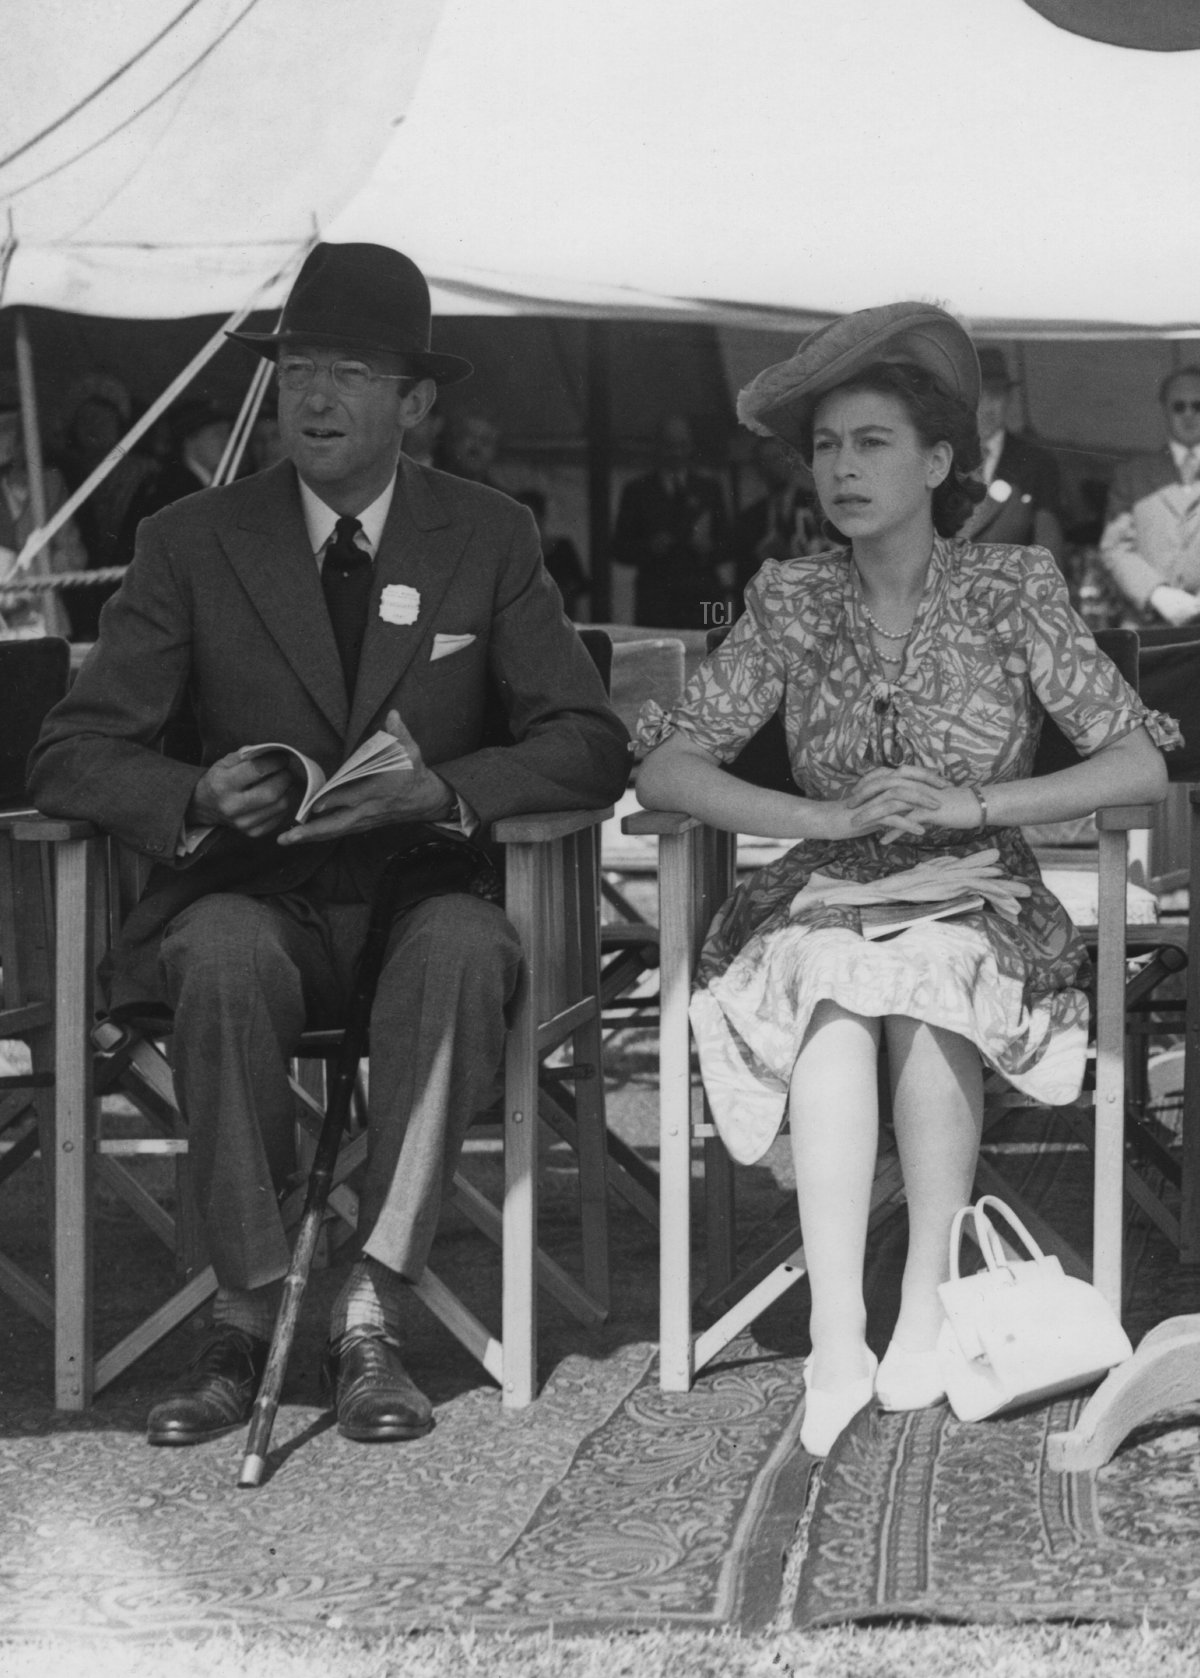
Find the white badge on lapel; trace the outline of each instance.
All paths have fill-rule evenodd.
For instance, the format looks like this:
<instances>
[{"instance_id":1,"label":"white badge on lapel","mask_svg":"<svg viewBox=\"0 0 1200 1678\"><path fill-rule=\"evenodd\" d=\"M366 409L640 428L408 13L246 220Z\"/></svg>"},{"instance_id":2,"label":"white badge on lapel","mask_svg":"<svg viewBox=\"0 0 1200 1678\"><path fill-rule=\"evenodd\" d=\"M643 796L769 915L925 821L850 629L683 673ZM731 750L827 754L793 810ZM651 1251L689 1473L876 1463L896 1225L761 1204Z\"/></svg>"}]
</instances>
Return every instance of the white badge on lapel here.
<instances>
[{"instance_id":1,"label":"white badge on lapel","mask_svg":"<svg viewBox=\"0 0 1200 1678\"><path fill-rule=\"evenodd\" d=\"M382 590L379 609L380 616L386 622L398 625L413 624L417 619L420 606L419 591L407 585L386 585Z\"/></svg>"}]
</instances>

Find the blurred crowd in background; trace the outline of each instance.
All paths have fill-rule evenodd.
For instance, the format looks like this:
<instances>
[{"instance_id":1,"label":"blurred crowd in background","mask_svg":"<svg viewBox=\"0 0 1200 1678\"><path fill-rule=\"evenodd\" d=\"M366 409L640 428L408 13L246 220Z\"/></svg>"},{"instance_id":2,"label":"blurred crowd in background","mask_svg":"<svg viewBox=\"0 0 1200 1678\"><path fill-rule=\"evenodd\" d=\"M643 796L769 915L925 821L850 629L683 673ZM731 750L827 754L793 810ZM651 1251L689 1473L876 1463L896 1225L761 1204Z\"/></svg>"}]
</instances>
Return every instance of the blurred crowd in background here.
<instances>
[{"instance_id":1,"label":"blurred crowd in background","mask_svg":"<svg viewBox=\"0 0 1200 1678\"><path fill-rule=\"evenodd\" d=\"M506 414L468 406L434 410L422 429L406 437L406 452L421 462L503 489L529 507L541 531L545 560L571 618L693 630L730 622L741 609L744 586L765 559L809 554L831 545L806 468L777 440L752 438L730 417L725 427L663 405L662 411L636 417L643 458L619 449L610 463L604 582L597 588L589 551L598 524L585 503L594 486L578 461L548 459L505 434ZM1136 620L1101 557L1112 471L1072 476L1066 493L1058 453L1013 426L1015 381L1002 351L982 345L983 393L978 411L988 494L964 534L981 541L1039 543L1055 554L1079 611L1094 628ZM231 402L190 394L170 408L112 470L53 541L49 570L75 573L124 566L132 557L137 526L144 517L214 481L237 412ZM127 386L109 371L81 373L43 430L46 509L53 512L125 435L137 411ZM0 554L17 552L32 526L24 466L16 380L0 374ZM64 588L59 595L74 641L94 640L101 606L117 583ZM238 473L262 471L282 455L269 397L249 437ZM37 632L38 601L0 597L0 614L8 634ZM1174 422L1164 398L1168 435Z\"/></svg>"}]
</instances>

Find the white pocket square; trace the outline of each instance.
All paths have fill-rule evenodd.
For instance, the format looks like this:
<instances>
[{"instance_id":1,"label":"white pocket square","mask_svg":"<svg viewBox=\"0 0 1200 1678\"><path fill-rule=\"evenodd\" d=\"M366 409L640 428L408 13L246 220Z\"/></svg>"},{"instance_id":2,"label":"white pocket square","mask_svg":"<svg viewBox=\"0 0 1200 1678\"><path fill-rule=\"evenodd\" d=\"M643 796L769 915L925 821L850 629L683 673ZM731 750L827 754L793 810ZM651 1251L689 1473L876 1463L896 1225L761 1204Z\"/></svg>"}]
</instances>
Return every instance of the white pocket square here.
<instances>
[{"instance_id":1,"label":"white pocket square","mask_svg":"<svg viewBox=\"0 0 1200 1678\"><path fill-rule=\"evenodd\" d=\"M477 639L474 634L434 634L430 662L439 660L463 650Z\"/></svg>"}]
</instances>

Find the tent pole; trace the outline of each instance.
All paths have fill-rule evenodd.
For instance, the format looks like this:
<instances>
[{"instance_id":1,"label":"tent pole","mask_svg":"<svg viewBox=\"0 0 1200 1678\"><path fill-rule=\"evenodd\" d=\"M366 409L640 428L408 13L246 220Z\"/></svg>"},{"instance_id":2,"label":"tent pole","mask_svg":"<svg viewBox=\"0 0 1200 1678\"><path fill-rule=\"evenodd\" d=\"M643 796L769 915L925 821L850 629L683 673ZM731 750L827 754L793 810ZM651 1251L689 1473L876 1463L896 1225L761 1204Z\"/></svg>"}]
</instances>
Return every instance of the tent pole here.
<instances>
[{"instance_id":1,"label":"tent pole","mask_svg":"<svg viewBox=\"0 0 1200 1678\"><path fill-rule=\"evenodd\" d=\"M47 507L32 347L27 310L19 307L15 312L15 351L21 407L24 449L31 511L36 529L46 525ZM65 609L57 592L47 590L42 601L43 620L48 634L69 637L69 628ZM48 548L42 548L39 573L45 575L51 571L51 558Z\"/></svg>"},{"instance_id":2,"label":"tent pole","mask_svg":"<svg viewBox=\"0 0 1200 1678\"><path fill-rule=\"evenodd\" d=\"M611 396L611 322L591 319L586 324L587 410L587 459L590 571L592 584L591 615L593 621L603 623L611 620L611 492L613 459Z\"/></svg>"},{"instance_id":3,"label":"tent pole","mask_svg":"<svg viewBox=\"0 0 1200 1678\"><path fill-rule=\"evenodd\" d=\"M273 363L263 360L255 371L223 452L213 479L213 487L232 481L236 476L240 466L274 369Z\"/></svg>"}]
</instances>

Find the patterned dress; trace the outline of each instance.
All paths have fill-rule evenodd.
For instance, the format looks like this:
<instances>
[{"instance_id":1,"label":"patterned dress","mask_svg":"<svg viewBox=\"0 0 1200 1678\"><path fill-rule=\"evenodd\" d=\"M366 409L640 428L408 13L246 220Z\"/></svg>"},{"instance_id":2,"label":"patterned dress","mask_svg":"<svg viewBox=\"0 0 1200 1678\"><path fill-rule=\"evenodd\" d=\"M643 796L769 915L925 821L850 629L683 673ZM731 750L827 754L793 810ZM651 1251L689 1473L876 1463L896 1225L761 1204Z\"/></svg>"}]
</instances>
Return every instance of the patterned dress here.
<instances>
[{"instance_id":1,"label":"patterned dress","mask_svg":"<svg viewBox=\"0 0 1200 1678\"><path fill-rule=\"evenodd\" d=\"M837 841L805 840L742 883L717 914L704 946L691 1010L705 1085L721 1135L735 1158L749 1164L765 1152L782 1124L791 1074L815 1004L828 997L861 1016L909 1016L962 1034L1015 1088L1048 1105L1072 1101L1082 1085L1087 1036L1087 959L1081 937L1048 887L1019 828L979 832L939 829L882 844L877 834ZM792 773L807 797L836 800L874 765L908 762L934 768L954 784L985 784L1029 776L1045 709L1084 756L1144 725L1160 747L1178 743L1178 728L1140 703L1072 608L1061 573L1046 550L938 539L899 677L888 680L874 653L848 549L764 565L747 591L745 615L695 675L669 715L648 706L639 732L646 747L679 729L721 762L728 762L781 705ZM884 940L864 940L857 908L823 906L791 914L791 900L814 871L848 880L877 880L940 855L963 856L997 846L1005 872L1031 886L1015 924L988 908L948 921L928 921Z\"/></svg>"}]
</instances>

